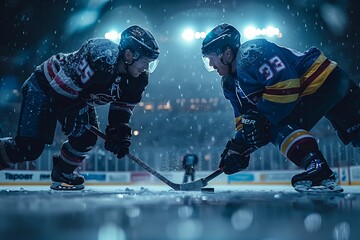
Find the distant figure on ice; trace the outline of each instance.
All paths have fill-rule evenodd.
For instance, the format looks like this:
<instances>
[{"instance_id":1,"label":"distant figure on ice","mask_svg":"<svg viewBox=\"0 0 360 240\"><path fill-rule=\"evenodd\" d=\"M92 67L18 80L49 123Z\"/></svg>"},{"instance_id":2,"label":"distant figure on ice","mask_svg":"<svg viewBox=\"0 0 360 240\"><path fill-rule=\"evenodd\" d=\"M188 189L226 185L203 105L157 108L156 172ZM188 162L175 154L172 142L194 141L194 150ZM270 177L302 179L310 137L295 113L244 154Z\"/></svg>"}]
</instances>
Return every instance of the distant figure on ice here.
<instances>
[{"instance_id":1,"label":"distant figure on ice","mask_svg":"<svg viewBox=\"0 0 360 240\"><path fill-rule=\"evenodd\" d=\"M183 157L182 162L182 166L185 171L184 176L183 183L187 183L188 182L188 178L189 176L191 177L191 181L194 181L195 177L195 167L198 163L198 157L197 155L193 153L193 149L191 146L189 149L189 152Z\"/></svg>"},{"instance_id":2,"label":"distant figure on ice","mask_svg":"<svg viewBox=\"0 0 360 240\"><path fill-rule=\"evenodd\" d=\"M354 147L360 147L360 88L347 75L337 63L329 59L317 48L313 47L303 53L289 48L279 46L264 39L251 40L240 44L240 33L233 26L224 23L217 26L208 33L202 43L202 51L205 67L210 71L215 70L222 78L223 91L225 98L229 100L234 110L236 130L236 134L227 144L221 156L220 166L226 174L232 174L247 168L251 153L270 142L276 146L283 155L306 171L296 175L290 181L297 191L327 191L342 192L342 188L336 184L335 176L319 149L316 137L309 132L322 117L327 118L336 130L339 137L344 144L352 143Z\"/></svg>"},{"instance_id":3,"label":"distant figure on ice","mask_svg":"<svg viewBox=\"0 0 360 240\"><path fill-rule=\"evenodd\" d=\"M88 40L76 51L69 53L60 53L53 56L37 67L33 74L27 79L22 88L23 98L17 134L15 137L4 138L0 139L0 169L5 169L17 163L36 160L44 150L45 144L53 143L56 121L60 122L63 132L68 136L68 140L63 143L59 154L53 157L53 168L51 174L52 183L51 188L58 190L74 190L83 189L84 177L73 172L83 161L87 152L93 148L97 140L97 136L85 128L86 123L98 127L97 116L94 106L110 103L106 133L105 149L122 158L128 153L132 135L129 122L134 106L140 102L143 93L148 83L148 74L155 70L159 53L159 47L153 35L148 30L135 25L123 30L119 45L107 39L97 38Z\"/></svg>"}]
</instances>

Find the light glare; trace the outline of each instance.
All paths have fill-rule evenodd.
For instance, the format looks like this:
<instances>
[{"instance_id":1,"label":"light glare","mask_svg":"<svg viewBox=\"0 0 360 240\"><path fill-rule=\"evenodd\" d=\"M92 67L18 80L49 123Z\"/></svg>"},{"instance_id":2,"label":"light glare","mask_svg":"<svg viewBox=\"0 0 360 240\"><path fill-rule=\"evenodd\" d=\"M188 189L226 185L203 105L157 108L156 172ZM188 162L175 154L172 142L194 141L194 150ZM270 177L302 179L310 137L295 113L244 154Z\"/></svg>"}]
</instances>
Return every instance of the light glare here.
<instances>
[{"instance_id":1,"label":"light glare","mask_svg":"<svg viewBox=\"0 0 360 240\"><path fill-rule=\"evenodd\" d=\"M266 28L256 28L252 26L248 26L250 27L246 27L244 31L244 36L248 39L252 39L261 36L271 37L276 36L281 39L282 35L280 31L279 28L273 27L274 26L269 26Z\"/></svg>"},{"instance_id":2,"label":"light glare","mask_svg":"<svg viewBox=\"0 0 360 240\"><path fill-rule=\"evenodd\" d=\"M114 31L106 32L105 34L105 38L117 43L119 42L121 37L121 33L116 32L118 31L112 30Z\"/></svg>"},{"instance_id":3,"label":"light glare","mask_svg":"<svg viewBox=\"0 0 360 240\"><path fill-rule=\"evenodd\" d=\"M194 39L195 34L193 30L191 29L186 29L182 34L182 38L187 41L190 41Z\"/></svg>"}]
</instances>

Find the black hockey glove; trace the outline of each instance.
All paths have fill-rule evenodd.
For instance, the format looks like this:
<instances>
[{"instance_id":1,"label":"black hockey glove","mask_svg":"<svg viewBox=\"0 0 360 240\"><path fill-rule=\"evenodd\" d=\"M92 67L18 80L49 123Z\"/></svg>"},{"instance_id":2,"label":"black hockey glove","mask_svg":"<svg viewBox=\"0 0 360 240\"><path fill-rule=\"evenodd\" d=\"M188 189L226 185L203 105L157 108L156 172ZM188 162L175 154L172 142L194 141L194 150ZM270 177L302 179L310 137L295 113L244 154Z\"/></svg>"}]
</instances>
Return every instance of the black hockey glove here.
<instances>
[{"instance_id":1,"label":"black hockey glove","mask_svg":"<svg viewBox=\"0 0 360 240\"><path fill-rule=\"evenodd\" d=\"M243 128L242 130L244 138L248 145L253 146L251 147L259 148L266 145L270 142L270 136L269 132L270 126L270 122L261 114L254 110L249 110L247 113L242 116L242 120Z\"/></svg>"},{"instance_id":2,"label":"black hockey glove","mask_svg":"<svg viewBox=\"0 0 360 240\"><path fill-rule=\"evenodd\" d=\"M60 114L59 120L62 126L62 130L64 133L66 135L74 137L78 137L82 135L85 131L86 130L85 125L89 123L89 106L85 103L82 104L82 105L75 109L64 111Z\"/></svg>"},{"instance_id":3,"label":"black hockey glove","mask_svg":"<svg viewBox=\"0 0 360 240\"><path fill-rule=\"evenodd\" d=\"M250 155L253 151L253 150L244 140L232 139L227 142L226 147L225 149L221 155L221 160L218 168L222 168L225 174L232 174L238 172L247 168L249 164L250 156Z\"/></svg>"},{"instance_id":4,"label":"black hockey glove","mask_svg":"<svg viewBox=\"0 0 360 240\"><path fill-rule=\"evenodd\" d=\"M119 159L124 157L125 155L129 153L129 149L131 142L131 128L130 128L129 124L124 123L120 123L120 124L112 126L107 126L106 131L106 135L107 137L105 143L105 149L115 154Z\"/></svg>"}]
</instances>

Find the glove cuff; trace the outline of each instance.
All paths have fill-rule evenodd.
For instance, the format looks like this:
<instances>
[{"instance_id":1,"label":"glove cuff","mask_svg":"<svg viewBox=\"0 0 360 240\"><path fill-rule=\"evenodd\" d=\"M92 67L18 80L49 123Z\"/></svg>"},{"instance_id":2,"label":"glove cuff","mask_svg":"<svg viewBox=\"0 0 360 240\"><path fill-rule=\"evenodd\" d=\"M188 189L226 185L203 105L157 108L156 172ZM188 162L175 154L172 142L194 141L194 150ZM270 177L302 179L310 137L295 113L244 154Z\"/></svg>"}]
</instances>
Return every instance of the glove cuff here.
<instances>
[{"instance_id":1,"label":"glove cuff","mask_svg":"<svg viewBox=\"0 0 360 240\"><path fill-rule=\"evenodd\" d=\"M240 153L242 153L246 147L247 143L244 141L246 140L233 138L228 141L227 145L229 148L230 149L236 151Z\"/></svg>"},{"instance_id":2,"label":"glove cuff","mask_svg":"<svg viewBox=\"0 0 360 240\"><path fill-rule=\"evenodd\" d=\"M107 125L106 129L105 131L107 135L111 135L115 134L116 135L127 136L131 137L132 136L131 132L131 128L128 123L118 123L115 125Z\"/></svg>"}]
</instances>

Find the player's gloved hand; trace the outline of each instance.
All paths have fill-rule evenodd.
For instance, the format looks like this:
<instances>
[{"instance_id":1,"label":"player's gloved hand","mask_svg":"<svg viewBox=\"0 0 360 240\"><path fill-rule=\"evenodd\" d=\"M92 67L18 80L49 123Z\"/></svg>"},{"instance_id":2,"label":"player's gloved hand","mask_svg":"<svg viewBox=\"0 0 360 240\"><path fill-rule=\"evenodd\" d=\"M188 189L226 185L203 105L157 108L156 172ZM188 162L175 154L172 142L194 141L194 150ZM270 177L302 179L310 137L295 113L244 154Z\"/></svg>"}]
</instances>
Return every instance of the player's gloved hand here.
<instances>
[{"instance_id":1,"label":"player's gloved hand","mask_svg":"<svg viewBox=\"0 0 360 240\"><path fill-rule=\"evenodd\" d=\"M225 149L221 155L221 160L218 168L222 168L225 174L232 174L245 169L248 167L250 158L250 153L254 150L243 140L236 139L232 139L228 141L228 142Z\"/></svg>"},{"instance_id":2,"label":"player's gloved hand","mask_svg":"<svg viewBox=\"0 0 360 240\"><path fill-rule=\"evenodd\" d=\"M65 111L61 114L60 121L62 125L62 130L64 133L66 135L74 137L78 137L82 135L85 131L86 130L85 125L89 123L89 106L85 103L83 103L83 104L75 109Z\"/></svg>"},{"instance_id":3,"label":"player's gloved hand","mask_svg":"<svg viewBox=\"0 0 360 240\"><path fill-rule=\"evenodd\" d=\"M257 148L259 148L266 145L270 142L270 132L269 134L270 123L264 116L255 110L249 110L247 113L242 116L242 120L243 128L242 130L245 141L251 146Z\"/></svg>"},{"instance_id":4,"label":"player's gloved hand","mask_svg":"<svg viewBox=\"0 0 360 240\"><path fill-rule=\"evenodd\" d=\"M117 155L117 158L122 158L127 154L129 153L129 149L131 142L131 135L132 137L131 130L129 124L124 123L120 123L116 125L108 125L106 129L106 134L105 149Z\"/></svg>"}]
</instances>

